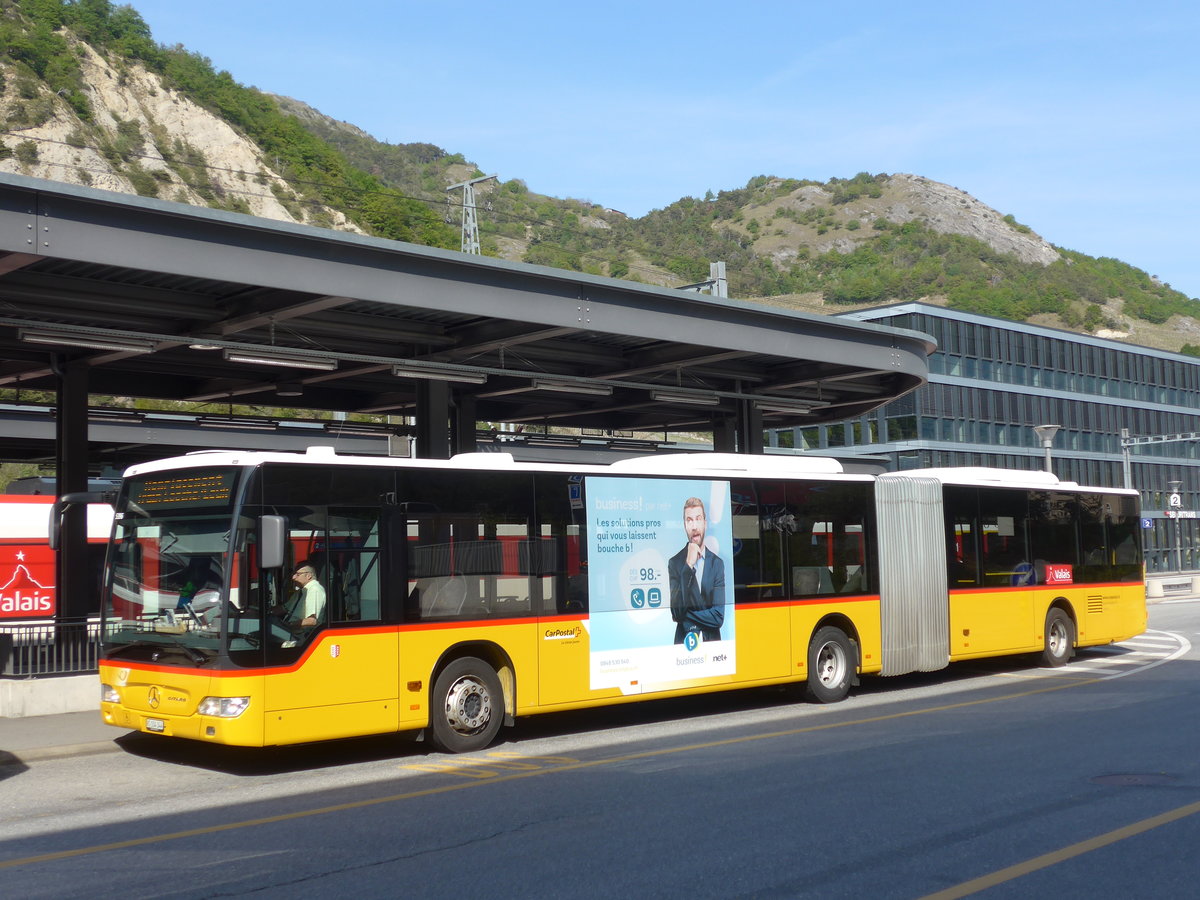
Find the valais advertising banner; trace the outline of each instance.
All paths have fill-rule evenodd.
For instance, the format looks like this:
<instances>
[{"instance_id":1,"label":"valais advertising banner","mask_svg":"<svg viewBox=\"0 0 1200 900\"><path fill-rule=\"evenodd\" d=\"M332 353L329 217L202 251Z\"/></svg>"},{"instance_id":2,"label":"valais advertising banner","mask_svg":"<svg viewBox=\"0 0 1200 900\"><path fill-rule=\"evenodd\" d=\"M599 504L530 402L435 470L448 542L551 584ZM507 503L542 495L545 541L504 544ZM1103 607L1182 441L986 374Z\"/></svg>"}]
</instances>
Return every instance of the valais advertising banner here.
<instances>
[{"instance_id":1,"label":"valais advertising banner","mask_svg":"<svg viewBox=\"0 0 1200 900\"><path fill-rule=\"evenodd\" d=\"M55 575L55 556L46 543L0 541L0 619L11 618L48 617L54 615L56 608Z\"/></svg>"},{"instance_id":2,"label":"valais advertising banner","mask_svg":"<svg viewBox=\"0 0 1200 900\"><path fill-rule=\"evenodd\" d=\"M735 653L731 509L727 482L703 480L671 481L613 477L589 477L585 480L589 576L590 685L593 689L618 688L628 694L681 687L685 682L735 674Z\"/></svg>"}]
</instances>

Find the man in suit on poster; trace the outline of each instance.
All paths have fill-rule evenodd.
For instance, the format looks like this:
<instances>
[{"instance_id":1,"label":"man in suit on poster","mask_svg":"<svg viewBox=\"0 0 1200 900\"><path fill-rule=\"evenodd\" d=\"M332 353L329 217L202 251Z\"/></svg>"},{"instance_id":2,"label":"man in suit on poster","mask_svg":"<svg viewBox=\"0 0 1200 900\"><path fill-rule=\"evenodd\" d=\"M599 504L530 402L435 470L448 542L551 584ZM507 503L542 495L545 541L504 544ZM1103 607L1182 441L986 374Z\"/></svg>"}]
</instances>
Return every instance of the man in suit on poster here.
<instances>
[{"instance_id":1,"label":"man in suit on poster","mask_svg":"<svg viewBox=\"0 0 1200 900\"><path fill-rule=\"evenodd\" d=\"M707 522L704 504L699 498L693 497L686 500L684 506L684 525L687 543L683 549L669 559L668 566L672 618L676 623L675 644L684 644L690 632L704 641L719 641L724 618L725 596L725 577L723 560L705 545Z\"/></svg>"}]
</instances>

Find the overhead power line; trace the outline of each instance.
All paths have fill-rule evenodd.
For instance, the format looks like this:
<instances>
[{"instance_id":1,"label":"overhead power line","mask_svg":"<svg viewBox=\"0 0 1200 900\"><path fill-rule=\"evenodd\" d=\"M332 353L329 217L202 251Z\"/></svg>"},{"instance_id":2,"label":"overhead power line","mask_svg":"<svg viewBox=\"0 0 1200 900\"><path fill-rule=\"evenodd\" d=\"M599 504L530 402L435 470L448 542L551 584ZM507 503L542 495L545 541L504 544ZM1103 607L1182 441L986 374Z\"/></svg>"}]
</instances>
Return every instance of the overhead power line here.
<instances>
[{"instance_id":1,"label":"overhead power line","mask_svg":"<svg viewBox=\"0 0 1200 900\"><path fill-rule=\"evenodd\" d=\"M395 188L370 189L286 176L273 171L271 175L297 192L293 200L301 206L315 207L330 206L328 202L307 197L301 190L336 191L344 195L357 195L364 198L372 196L388 196L436 207L445 204L453 206L448 196L443 200L406 194ZM169 160L162 155L140 152L126 152L124 158L157 162L174 169L178 167L223 173L241 178L256 178L263 173L204 163ZM579 237L591 237L590 233L573 229L560 223L495 211L489 209L493 217L538 228L553 229ZM98 148L50 138L10 131L0 131L0 136L100 152ZM537 243L573 254L580 259L601 263L612 262L610 257L577 251L556 242L539 239ZM274 193L222 186L221 192L255 199L280 201ZM77 163L44 162L40 164L99 175L111 175L112 169L99 169ZM628 269L661 278L666 272L660 268L650 268L626 262ZM475 242L479 239L478 218L473 216ZM468 250L466 245L467 235L464 221L464 252L479 253L480 249ZM493 175L472 180L472 184L498 177ZM467 218L467 205L465 201L461 203L463 219ZM359 210L364 207L348 204L344 209ZM191 190L197 189L184 179L184 185ZM465 182L446 189L461 187Z\"/></svg>"}]
</instances>

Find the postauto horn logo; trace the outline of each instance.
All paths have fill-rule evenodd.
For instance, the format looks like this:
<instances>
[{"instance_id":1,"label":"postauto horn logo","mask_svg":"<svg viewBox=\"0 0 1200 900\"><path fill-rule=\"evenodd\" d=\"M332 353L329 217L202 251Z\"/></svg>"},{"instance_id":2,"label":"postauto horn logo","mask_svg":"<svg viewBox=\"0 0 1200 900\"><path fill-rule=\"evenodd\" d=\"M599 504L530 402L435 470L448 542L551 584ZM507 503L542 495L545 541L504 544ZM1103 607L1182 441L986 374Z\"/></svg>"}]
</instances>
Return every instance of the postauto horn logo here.
<instances>
[{"instance_id":1,"label":"postauto horn logo","mask_svg":"<svg viewBox=\"0 0 1200 900\"><path fill-rule=\"evenodd\" d=\"M544 634L544 640L566 640L577 639L581 637L583 632L582 626L578 624L570 628L548 628Z\"/></svg>"}]
</instances>

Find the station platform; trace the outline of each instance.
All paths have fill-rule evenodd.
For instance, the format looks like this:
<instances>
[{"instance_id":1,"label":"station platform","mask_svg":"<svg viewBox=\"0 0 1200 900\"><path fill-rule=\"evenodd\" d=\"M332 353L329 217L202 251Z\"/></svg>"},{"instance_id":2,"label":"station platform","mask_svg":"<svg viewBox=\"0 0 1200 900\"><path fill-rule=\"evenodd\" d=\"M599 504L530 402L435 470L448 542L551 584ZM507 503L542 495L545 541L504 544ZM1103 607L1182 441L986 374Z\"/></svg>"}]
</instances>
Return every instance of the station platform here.
<instances>
[{"instance_id":1,"label":"station platform","mask_svg":"<svg viewBox=\"0 0 1200 900\"><path fill-rule=\"evenodd\" d=\"M27 765L39 761L115 752L121 750L115 740L128 732L104 724L98 708L87 711L0 719L0 767Z\"/></svg>"}]
</instances>

